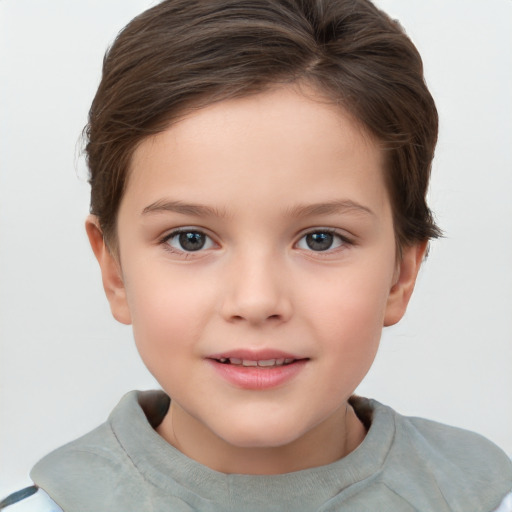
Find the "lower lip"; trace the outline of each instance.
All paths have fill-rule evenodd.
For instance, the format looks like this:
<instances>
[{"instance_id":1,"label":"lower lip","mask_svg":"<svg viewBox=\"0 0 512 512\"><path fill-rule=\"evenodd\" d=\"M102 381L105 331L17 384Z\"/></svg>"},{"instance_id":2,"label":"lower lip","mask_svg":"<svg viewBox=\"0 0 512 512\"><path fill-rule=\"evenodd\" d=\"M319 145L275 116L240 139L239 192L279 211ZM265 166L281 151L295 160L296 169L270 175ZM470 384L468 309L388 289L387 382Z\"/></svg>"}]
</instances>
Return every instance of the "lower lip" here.
<instances>
[{"instance_id":1,"label":"lower lip","mask_svg":"<svg viewBox=\"0 0 512 512\"><path fill-rule=\"evenodd\" d=\"M209 359L208 361L213 367L225 380L239 388L253 390L264 390L274 388L283 385L292 379L304 368L307 361L306 359L296 361L290 364L270 368L260 367L246 367L239 365L226 364L218 362L217 360Z\"/></svg>"}]
</instances>

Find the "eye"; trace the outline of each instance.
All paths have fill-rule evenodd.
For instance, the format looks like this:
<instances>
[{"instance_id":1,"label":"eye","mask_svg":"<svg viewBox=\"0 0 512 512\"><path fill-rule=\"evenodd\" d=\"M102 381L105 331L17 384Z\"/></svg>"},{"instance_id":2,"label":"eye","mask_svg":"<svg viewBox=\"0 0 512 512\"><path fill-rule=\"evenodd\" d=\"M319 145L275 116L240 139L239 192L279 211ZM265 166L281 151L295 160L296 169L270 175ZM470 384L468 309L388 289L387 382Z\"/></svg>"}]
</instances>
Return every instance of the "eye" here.
<instances>
[{"instance_id":1,"label":"eye","mask_svg":"<svg viewBox=\"0 0 512 512\"><path fill-rule=\"evenodd\" d=\"M335 249L349 242L346 239L337 233L330 230L319 230L308 233L301 238L297 244L297 248L319 252Z\"/></svg>"},{"instance_id":2,"label":"eye","mask_svg":"<svg viewBox=\"0 0 512 512\"><path fill-rule=\"evenodd\" d=\"M201 231L189 229L181 229L173 232L162 241L170 246L170 248L180 251L187 252L194 252L213 247L214 243L211 238Z\"/></svg>"}]
</instances>

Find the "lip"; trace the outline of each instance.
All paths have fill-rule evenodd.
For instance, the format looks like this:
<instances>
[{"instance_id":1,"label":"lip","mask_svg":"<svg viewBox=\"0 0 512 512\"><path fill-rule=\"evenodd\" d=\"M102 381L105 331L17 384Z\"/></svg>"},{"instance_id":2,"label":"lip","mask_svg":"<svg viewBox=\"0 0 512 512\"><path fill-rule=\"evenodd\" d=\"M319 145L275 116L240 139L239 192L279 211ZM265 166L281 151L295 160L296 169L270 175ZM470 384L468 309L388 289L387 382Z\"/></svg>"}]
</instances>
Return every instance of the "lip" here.
<instances>
[{"instance_id":1,"label":"lip","mask_svg":"<svg viewBox=\"0 0 512 512\"><path fill-rule=\"evenodd\" d=\"M243 349L239 349L211 355L205 359L217 373L230 384L242 389L253 390L265 390L275 388L284 385L296 376L305 366L309 359L289 353L277 350L269 349L255 350ZM289 359L294 361L280 366L265 367L259 366L246 366L231 364L227 364L220 361L231 358L243 360L256 361L266 361L274 359Z\"/></svg>"},{"instance_id":2,"label":"lip","mask_svg":"<svg viewBox=\"0 0 512 512\"><path fill-rule=\"evenodd\" d=\"M209 354L208 359L215 359L219 360L225 358L227 359L232 358L251 360L255 360L284 359L305 359L304 357L278 350L270 349L260 349L256 350L246 349L237 349L210 355Z\"/></svg>"}]
</instances>

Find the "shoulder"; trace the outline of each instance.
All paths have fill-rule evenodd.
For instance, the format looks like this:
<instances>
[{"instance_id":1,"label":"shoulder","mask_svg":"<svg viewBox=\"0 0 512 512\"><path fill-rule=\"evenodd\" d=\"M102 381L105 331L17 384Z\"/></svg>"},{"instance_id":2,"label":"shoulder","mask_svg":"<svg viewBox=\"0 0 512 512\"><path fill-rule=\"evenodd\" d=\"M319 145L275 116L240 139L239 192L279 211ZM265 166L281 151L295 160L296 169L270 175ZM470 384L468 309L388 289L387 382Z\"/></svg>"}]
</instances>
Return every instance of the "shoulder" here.
<instances>
[{"instance_id":1,"label":"shoulder","mask_svg":"<svg viewBox=\"0 0 512 512\"><path fill-rule=\"evenodd\" d=\"M74 503L88 503L92 497L107 500L108 493L122 485L126 479L126 469L131 467L131 462L116 438L108 422L85 435L55 450L43 458L31 469L30 476L37 486L43 489L65 509Z\"/></svg>"},{"instance_id":2,"label":"shoulder","mask_svg":"<svg viewBox=\"0 0 512 512\"><path fill-rule=\"evenodd\" d=\"M70 474L76 474L83 468L89 471L101 471L101 468L108 467L114 468L118 465L124 454L107 422L87 434L51 452L38 462L31 471L31 476L36 483L44 488L42 475L54 475L56 479L66 478Z\"/></svg>"},{"instance_id":3,"label":"shoulder","mask_svg":"<svg viewBox=\"0 0 512 512\"><path fill-rule=\"evenodd\" d=\"M384 411L393 415L395 428L394 441L386 462L388 485L403 496L417 495L423 488L439 495L439 499L450 505L450 510L495 510L502 502L508 507L504 498L512 489L512 462L504 452L493 443L482 436L473 432L420 418L402 416L391 409L371 400L375 414ZM499 512L508 511L511 507L499 509Z\"/></svg>"},{"instance_id":4,"label":"shoulder","mask_svg":"<svg viewBox=\"0 0 512 512\"><path fill-rule=\"evenodd\" d=\"M11 494L0 502L0 510L5 510L8 512L63 512L61 508L41 489L39 489L35 486L31 486Z\"/></svg>"},{"instance_id":5,"label":"shoulder","mask_svg":"<svg viewBox=\"0 0 512 512\"><path fill-rule=\"evenodd\" d=\"M512 485L512 463L508 456L496 445L489 440L479 434L463 429L446 425L433 421L421 418L405 417L395 413L397 433L405 444L413 444L418 453L428 458L426 460L438 461L448 466L453 474L458 474L466 480L479 482L503 480Z\"/></svg>"},{"instance_id":6,"label":"shoulder","mask_svg":"<svg viewBox=\"0 0 512 512\"><path fill-rule=\"evenodd\" d=\"M499 507L492 512L512 512L512 492L506 496L503 500Z\"/></svg>"},{"instance_id":7,"label":"shoulder","mask_svg":"<svg viewBox=\"0 0 512 512\"><path fill-rule=\"evenodd\" d=\"M106 422L87 434L53 451L38 462L30 472L30 476L35 484L46 491L64 510L79 505L80 510L130 510L130 499L135 494L143 499L146 482L138 467L140 463L148 458L148 452L160 450L158 446L151 448L156 442L165 442L154 432L151 421L158 421L159 417L168 407L168 397L161 392L131 392L124 396L112 412ZM152 409L147 414L141 403L145 406L147 401L157 409L156 419L151 417Z\"/></svg>"},{"instance_id":8,"label":"shoulder","mask_svg":"<svg viewBox=\"0 0 512 512\"><path fill-rule=\"evenodd\" d=\"M138 430L137 423L144 422L147 426L147 420L138 403L138 392L130 392L124 396L112 412L106 422L79 438L60 447L47 455L36 464L31 472L31 477L36 484L45 489L48 481L59 482L69 479L82 480L85 475L96 474L96 480L101 481L103 477L107 475L111 478L117 474L120 467L131 464L130 459L121 442L113 425L117 421L124 423L124 428Z\"/></svg>"}]
</instances>

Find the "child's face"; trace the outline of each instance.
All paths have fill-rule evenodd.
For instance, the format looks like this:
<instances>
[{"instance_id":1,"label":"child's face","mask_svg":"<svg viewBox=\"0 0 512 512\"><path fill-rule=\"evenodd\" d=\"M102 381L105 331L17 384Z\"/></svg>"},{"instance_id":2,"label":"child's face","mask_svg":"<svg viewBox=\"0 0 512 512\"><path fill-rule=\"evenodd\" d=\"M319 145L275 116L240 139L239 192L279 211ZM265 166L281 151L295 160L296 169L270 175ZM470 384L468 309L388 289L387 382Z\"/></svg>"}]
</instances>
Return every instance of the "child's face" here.
<instances>
[{"instance_id":1,"label":"child's face","mask_svg":"<svg viewBox=\"0 0 512 512\"><path fill-rule=\"evenodd\" d=\"M134 154L128 185L118 213L118 241L121 278L117 279L112 261L103 253L103 274L113 313L121 322L132 323L137 345L144 362L173 401L173 428L178 439L197 434L199 444L210 438L239 447L275 447L309 438L331 423L337 437L346 402L371 366L384 325L395 323L403 315L422 254L421 248L406 248L402 262L397 262L391 208L384 182L382 154L376 144L342 111L287 87L251 97L222 102L197 111L157 136L143 141Z\"/></svg>"}]
</instances>

